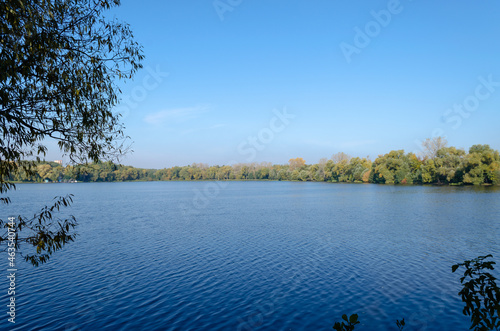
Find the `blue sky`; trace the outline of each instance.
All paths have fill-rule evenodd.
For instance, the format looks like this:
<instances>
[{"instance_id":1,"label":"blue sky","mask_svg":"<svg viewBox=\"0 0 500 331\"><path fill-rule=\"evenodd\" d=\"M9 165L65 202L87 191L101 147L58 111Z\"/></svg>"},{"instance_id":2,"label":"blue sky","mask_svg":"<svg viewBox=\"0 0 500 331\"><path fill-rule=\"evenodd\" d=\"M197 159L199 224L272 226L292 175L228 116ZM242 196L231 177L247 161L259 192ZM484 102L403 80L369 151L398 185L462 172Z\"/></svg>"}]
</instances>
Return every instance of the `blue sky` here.
<instances>
[{"instance_id":1,"label":"blue sky","mask_svg":"<svg viewBox=\"0 0 500 331\"><path fill-rule=\"evenodd\" d=\"M290 158L303 157L309 165L338 152L363 157L369 155L372 159L393 149L419 150L418 141L437 135L445 135L452 146L468 148L473 144L486 143L499 150L500 96L500 2L406 0L396 1L274 0L124 1L112 14L130 24L137 40L143 45L146 58L143 70L123 87L123 102L116 110L122 112L127 134L133 139L134 152L122 160L124 164L148 168L160 168L199 162L222 165L234 162L258 162L287 163Z\"/></svg>"}]
</instances>

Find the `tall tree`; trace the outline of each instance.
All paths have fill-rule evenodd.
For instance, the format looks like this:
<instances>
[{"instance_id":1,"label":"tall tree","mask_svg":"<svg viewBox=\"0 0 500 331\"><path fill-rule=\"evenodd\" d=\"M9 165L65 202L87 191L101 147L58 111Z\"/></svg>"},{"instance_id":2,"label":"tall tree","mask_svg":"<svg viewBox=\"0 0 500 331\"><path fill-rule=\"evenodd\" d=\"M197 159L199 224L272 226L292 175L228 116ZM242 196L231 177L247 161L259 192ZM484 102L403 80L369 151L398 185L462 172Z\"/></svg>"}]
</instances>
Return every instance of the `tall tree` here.
<instances>
[{"instance_id":1,"label":"tall tree","mask_svg":"<svg viewBox=\"0 0 500 331\"><path fill-rule=\"evenodd\" d=\"M440 137L428 138L422 143L422 145L424 152L424 158L428 159L432 159L436 157L437 156L437 152L442 148L447 147L448 143L446 139L446 138L439 136Z\"/></svg>"},{"instance_id":2,"label":"tall tree","mask_svg":"<svg viewBox=\"0 0 500 331\"><path fill-rule=\"evenodd\" d=\"M344 162L349 163L351 156L345 153L341 152L332 155L331 160L336 164L342 162Z\"/></svg>"},{"instance_id":3,"label":"tall tree","mask_svg":"<svg viewBox=\"0 0 500 331\"><path fill-rule=\"evenodd\" d=\"M104 11L120 4L119 0L5 0L0 3L0 194L14 187L9 181L10 174L21 168L28 172L33 172L35 162L26 160L40 160L47 151L46 140L56 140L60 149L73 161L84 162L88 160L96 161L118 155L123 152L125 138L119 116L111 111L118 101L119 90L117 80L130 79L141 66L143 56L141 46L134 41L132 32L127 24L105 18ZM52 252L74 238L69 230L77 224L71 221L62 230L50 231L50 214L45 213L42 218L24 222L24 227L32 232L26 237L19 237L16 244L25 241L38 248L36 254L27 257L34 264L45 261ZM63 198L56 209L69 203L70 199ZM0 220L0 226L6 226L6 222ZM9 202L9 198L2 198L2 202ZM43 227L36 226L39 219ZM1 244L7 237L0 237ZM18 224L23 224L20 216Z\"/></svg>"}]
</instances>

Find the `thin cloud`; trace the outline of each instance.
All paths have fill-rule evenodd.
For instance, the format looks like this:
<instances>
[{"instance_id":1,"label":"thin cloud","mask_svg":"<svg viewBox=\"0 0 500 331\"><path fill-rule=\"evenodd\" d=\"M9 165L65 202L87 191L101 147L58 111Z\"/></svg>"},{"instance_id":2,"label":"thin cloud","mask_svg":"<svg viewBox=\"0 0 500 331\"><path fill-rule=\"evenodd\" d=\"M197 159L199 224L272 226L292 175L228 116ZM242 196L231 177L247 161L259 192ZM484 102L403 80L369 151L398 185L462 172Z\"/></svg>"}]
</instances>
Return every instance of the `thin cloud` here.
<instances>
[{"instance_id":1,"label":"thin cloud","mask_svg":"<svg viewBox=\"0 0 500 331\"><path fill-rule=\"evenodd\" d=\"M164 110L158 112L147 115L144 119L145 122L149 124L156 125L161 124L165 122L183 122L197 118L203 113L207 111L206 107L197 107L180 108Z\"/></svg>"}]
</instances>

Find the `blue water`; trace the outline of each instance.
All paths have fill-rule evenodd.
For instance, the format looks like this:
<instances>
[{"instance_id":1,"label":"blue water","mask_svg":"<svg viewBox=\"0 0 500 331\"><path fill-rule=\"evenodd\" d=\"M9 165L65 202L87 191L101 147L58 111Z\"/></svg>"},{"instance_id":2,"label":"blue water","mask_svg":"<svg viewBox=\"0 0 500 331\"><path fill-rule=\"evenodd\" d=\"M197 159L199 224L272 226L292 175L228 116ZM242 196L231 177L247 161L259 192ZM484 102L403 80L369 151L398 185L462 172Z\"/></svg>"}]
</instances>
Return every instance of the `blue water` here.
<instances>
[{"instance_id":1,"label":"blue water","mask_svg":"<svg viewBox=\"0 0 500 331\"><path fill-rule=\"evenodd\" d=\"M500 189L492 187L436 187L274 182L139 182L135 183L98 183L19 185L17 192L10 192L12 205L2 206L0 217L4 219L13 214L31 215L57 195L75 194L74 203L68 210L79 222L77 240L55 254L47 264L35 268L19 261L16 293L17 313L14 330L329 330L342 314L358 313L361 324L356 330L397 330L395 320L405 318L408 330L468 330L470 320L462 315L463 304L457 294L460 289L459 272L451 273L451 264L489 253L500 259ZM0 299L3 307L7 304L7 281L4 276ZM0 327L10 328L5 309ZM6 253L2 257L7 265Z\"/></svg>"}]
</instances>

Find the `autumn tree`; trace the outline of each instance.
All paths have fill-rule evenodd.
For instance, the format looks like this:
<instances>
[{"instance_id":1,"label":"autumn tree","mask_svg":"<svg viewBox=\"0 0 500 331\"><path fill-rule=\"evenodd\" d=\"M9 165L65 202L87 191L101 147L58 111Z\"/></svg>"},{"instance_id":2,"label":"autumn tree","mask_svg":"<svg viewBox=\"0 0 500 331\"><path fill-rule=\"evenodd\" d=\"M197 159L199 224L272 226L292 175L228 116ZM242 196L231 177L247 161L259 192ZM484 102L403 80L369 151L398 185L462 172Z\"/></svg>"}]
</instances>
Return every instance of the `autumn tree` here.
<instances>
[{"instance_id":1,"label":"autumn tree","mask_svg":"<svg viewBox=\"0 0 500 331\"><path fill-rule=\"evenodd\" d=\"M79 162L95 161L116 156L123 152L125 138L119 116L111 111L118 101L119 88L116 81L131 78L140 67L143 57L141 47L134 41L132 32L127 24L114 20L108 20L104 15L105 11L120 4L120 0L31 0L27 1L5 0L0 5L0 194L16 187L9 180L11 173L21 169L32 174L37 161L44 157L47 150L46 141L56 140L59 147L72 161ZM24 242L34 247L36 252L24 257L35 265L45 262L53 252L74 239L76 234L72 231L77 222L73 219L52 221L52 212L71 203L71 197L61 198L51 207L46 207L31 220L18 216L16 246ZM8 227L7 221L0 220L0 227ZM6 204L10 201L8 197L1 197ZM7 239L3 235L0 244Z\"/></svg>"},{"instance_id":2,"label":"autumn tree","mask_svg":"<svg viewBox=\"0 0 500 331\"><path fill-rule=\"evenodd\" d=\"M289 161L289 166L291 171L298 170L304 166L305 166L305 161L303 158L297 157L299 158L291 159Z\"/></svg>"}]
</instances>

